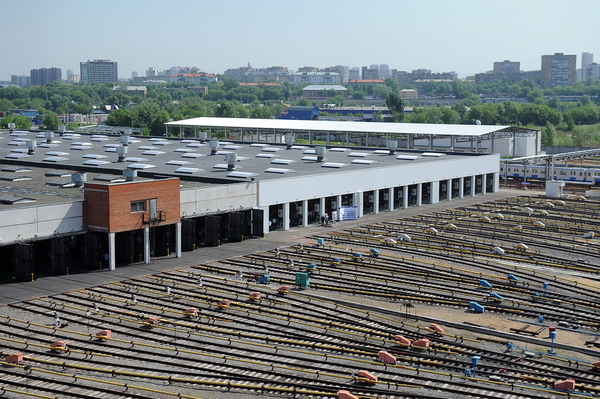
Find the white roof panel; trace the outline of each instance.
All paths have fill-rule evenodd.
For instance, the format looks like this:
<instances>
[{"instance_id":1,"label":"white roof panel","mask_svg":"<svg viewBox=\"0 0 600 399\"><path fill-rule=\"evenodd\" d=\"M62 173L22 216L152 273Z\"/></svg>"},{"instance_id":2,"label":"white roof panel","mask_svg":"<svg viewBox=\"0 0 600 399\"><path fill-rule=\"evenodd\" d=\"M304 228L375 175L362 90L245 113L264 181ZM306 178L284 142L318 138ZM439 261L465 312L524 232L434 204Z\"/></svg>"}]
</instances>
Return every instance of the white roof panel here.
<instances>
[{"instance_id":1,"label":"white roof panel","mask_svg":"<svg viewBox=\"0 0 600 399\"><path fill-rule=\"evenodd\" d=\"M335 131L361 133L384 133L437 135L460 136L479 136L508 128L511 126L471 125L420 124L416 123L396 123L364 122L301 120L258 119L240 118L198 117L166 123L166 125L232 128L267 129L318 131Z\"/></svg>"}]
</instances>

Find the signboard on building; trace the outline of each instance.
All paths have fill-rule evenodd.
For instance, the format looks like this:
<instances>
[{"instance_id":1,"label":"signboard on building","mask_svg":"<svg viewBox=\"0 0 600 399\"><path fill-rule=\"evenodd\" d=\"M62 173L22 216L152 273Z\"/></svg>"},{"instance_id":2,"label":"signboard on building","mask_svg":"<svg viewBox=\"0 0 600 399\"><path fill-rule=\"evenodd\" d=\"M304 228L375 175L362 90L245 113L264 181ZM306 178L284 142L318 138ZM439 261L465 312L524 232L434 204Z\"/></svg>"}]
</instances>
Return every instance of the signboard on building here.
<instances>
[{"instance_id":1,"label":"signboard on building","mask_svg":"<svg viewBox=\"0 0 600 399\"><path fill-rule=\"evenodd\" d=\"M357 206L341 206L343 207L338 207L338 221L349 220L357 220L358 214L358 210Z\"/></svg>"}]
</instances>

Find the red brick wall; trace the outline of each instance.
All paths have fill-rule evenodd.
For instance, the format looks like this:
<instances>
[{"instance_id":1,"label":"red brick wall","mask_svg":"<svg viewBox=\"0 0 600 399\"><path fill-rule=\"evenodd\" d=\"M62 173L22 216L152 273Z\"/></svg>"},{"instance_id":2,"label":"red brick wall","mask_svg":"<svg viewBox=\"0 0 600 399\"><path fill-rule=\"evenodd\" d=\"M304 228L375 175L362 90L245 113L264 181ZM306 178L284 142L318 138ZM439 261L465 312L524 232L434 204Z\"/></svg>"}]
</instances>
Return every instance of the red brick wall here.
<instances>
[{"instance_id":1,"label":"red brick wall","mask_svg":"<svg viewBox=\"0 0 600 399\"><path fill-rule=\"evenodd\" d=\"M178 223L180 219L180 187L178 178L171 179L142 181L107 184L97 183L85 183L83 219L84 225L88 230L107 232L118 232L135 230L145 227L142 222L144 213L148 218L149 212L149 199L157 199L157 211L164 211L167 219L159 224L164 225ZM131 212L131 202L146 200L146 212Z\"/></svg>"}]
</instances>

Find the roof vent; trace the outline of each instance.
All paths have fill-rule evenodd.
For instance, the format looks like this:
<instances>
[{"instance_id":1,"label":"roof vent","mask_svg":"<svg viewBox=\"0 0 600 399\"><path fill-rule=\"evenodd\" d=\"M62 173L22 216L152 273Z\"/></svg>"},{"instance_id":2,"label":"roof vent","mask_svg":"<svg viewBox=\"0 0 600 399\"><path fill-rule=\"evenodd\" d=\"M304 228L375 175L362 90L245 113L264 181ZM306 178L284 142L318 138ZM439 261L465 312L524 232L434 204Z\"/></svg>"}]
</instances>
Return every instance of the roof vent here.
<instances>
[{"instance_id":1,"label":"roof vent","mask_svg":"<svg viewBox=\"0 0 600 399\"><path fill-rule=\"evenodd\" d=\"M50 131L46 131L45 134L46 141L47 143L51 143L54 136L54 132Z\"/></svg>"},{"instance_id":2,"label":"roof vent","mask_svg":"<svg viewBox=\"0 0 600 399\"><path fill-rule=\"evenodd\" d=\"M294 138L292 134L285 136L286 149L292 149L292 146L294 142Z\"/></svg>"},{"instance_id":3,"label":"roof vent","mask_svg":"<svg viewBox=\"0 0 600 399\"><path fill-rule=\"evenodd\" d=\"M207 134L206 132L199 132L198 137L201 141L203 143L205 143L206 142Z\"/></svg>"},{"instance_id":4,"label":"roof vent","mask_svg":"<svg viewBox=\"0 0 600 399\"><path fill-rule=\"evenodd\" d=\"M326 152L326 147L324 146L316 146L315 149L315 153L317 156L317 162L321 162L324 160L324 156Z\"/></svg>"},{"instance_id":5,"label":"roof vent","mask_svg":"<svg viewBox=\"0 0 600 399\"><path fill-rule=\"evenodd\" d=\"M119 139L122 145L124 146L128 146L130 140L130 136L125 134L122 134Z\"/></svg>"},{"instance_id":6,"label":"roof vent","mask_svg":"<svg viewBox=\"0 0 600 399\"><path fill-rule=\"evenodd\" d=\"M16 124L14 123L8 123L8 127L11 134L15 129L16 127Z\"/></svg>"},{"instance_id":7,"label":"roof vent","mask_svg":"<svg viewBox=\"0 0 600 399\"><path fill-rule=\"evenodd\" d=\"M227 170L231 171L234 170L235 170L235 164L237 160L237 153L228 153L224 155L227 162Z\"/></svg>"},{"instance_id":8,"label":"roof vent","mask_svg":"<svg viewBox=\"0 0 600 399\"><path fill-rule=\"evenodd\" d=\"M209 155L215 155L217 154L217 150L219 145L219 141L217 140L210 140L209 142L209 146L211 150L211 154Z\"/></svg>"},{"instance_id":9,"label":"roof vent","mask_svg":"<svg viewBox=\"0 0 600 399\"><path fill-rule=\"evenodd\" d=\"M137 170L133 169L124 169L123 172L123 176L127 179L125 180L130 182L135 180L134 179L136 176L137 178Z\"/></svg>"},{"instance_id":10,"label":"roof vent","mask_svg":"<svg viewBox=\"0 0 600 399\"><path fill-rule=\"evenodd\" d=\"M395 155L396 149L398 145L398 141L392 140L390 140L387 142L387 146L389 150L390 155Z\"/></svg>"},{"instance_id":11,"label":"roof vent","mask_svg":"<svg viewBox=\"0 0 600 399\"><path fill-rule=\"evenodd\" d=\"M64 125L59 125L58 127L59 135L62 136L65 134L66 130L66 126Z\"/></svg>"},{"instance_id":12,"label":"roof vent","mask_svg":"<svg viewBox=\"0 0 600 399\"><path fill-rule=\"evenodd\" d=\"M37 142L34 140L27 140L26 143L26 145L28 149L28 155L33 155L35 150L36 145L37 147Z\"/></svg>"},{"instance_id":13,"label":"roof vent","mask_svg":"<svg viewBox=\"0 0 600 399\"><path fill-rule=\"evenodd\" d=\"M81 187L83 184L83 182L87 181L87 173L83 172L81 173L72 173L71 175L71 179L74 184L75 182L75 187Z\"/></svg>"},{"instance_id":14,"label":"roof vent","mask_svg":"<svg viewBox=\"0 0 600 399\"><path fill-rule=\"evenodd\" d=\"M125 160L125 155L126 155L128 151L128 146L127 148L124 144L123 146L117 147L116 146L116 151L118 155L118 162L124 162ZM120 136L123 137L125 136Z\"/></svg>"}]
</instances>

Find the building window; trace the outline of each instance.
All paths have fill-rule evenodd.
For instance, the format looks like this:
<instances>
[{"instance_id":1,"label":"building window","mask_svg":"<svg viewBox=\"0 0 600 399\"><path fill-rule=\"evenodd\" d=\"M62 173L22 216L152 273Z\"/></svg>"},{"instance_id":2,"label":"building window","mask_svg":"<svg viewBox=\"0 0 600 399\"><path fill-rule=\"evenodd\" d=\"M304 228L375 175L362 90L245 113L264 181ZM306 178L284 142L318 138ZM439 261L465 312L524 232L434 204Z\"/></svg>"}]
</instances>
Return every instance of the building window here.
<instances>
[{"instance_id":1,"label":"building window","mask_svg":"<svg viewBox=\"0 0 600 399\"><path fill-rule=\"evenodd\" d=\"M146 202L145 200L143 201L132 201L131 204L131 211L132 213L139 212L145 212L146 210Z\"/></svg>"}]
</instances>

